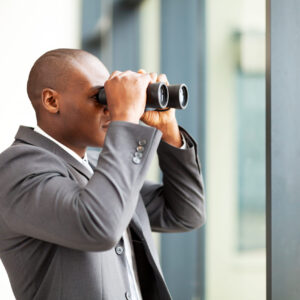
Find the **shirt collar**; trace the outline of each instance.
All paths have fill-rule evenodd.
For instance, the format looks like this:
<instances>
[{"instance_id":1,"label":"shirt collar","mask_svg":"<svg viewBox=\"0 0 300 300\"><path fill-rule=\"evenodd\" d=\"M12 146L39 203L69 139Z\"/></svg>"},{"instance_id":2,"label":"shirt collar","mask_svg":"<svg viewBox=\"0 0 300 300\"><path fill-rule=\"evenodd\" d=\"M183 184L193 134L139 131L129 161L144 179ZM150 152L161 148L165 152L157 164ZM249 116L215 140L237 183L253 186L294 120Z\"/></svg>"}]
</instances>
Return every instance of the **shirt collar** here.
<instances>
[{"instance_id":1,"label":"shirt collar","mask_svg":"<svg viewBox=\"0 0 300 300\"><path fill-rule=\"evenodd\" d=\"M68 153L78 161L88 168L93 174L93 171L90 166L88 162L88 159L86 151L85 154L83 158L82 158L75 152L71 149L59 142L48 134L38 126L37 125L34 129L34 131L40 134L49 139L53 142L55 143Z\"/></svg>"}]
</instances>

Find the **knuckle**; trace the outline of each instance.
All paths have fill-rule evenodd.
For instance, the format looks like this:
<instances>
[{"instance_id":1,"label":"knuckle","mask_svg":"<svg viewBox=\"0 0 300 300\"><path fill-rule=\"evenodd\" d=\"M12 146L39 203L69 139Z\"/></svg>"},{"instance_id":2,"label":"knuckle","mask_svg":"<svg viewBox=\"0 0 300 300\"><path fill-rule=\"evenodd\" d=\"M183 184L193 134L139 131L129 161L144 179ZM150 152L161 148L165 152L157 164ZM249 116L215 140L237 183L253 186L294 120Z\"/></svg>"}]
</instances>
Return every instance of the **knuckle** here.
<instances>
[{"instance_id":1,"label":"knuckle","mask_svg":"<svg viewBox=\"0 0 300 300\"><path fill-rule=\"evenodd\" d=\"M127 70L122 73L122 74L124 78L127 78L133 75L135 73L130 70Z\"/></svg>"},{"instance_id":2,"label":"knuckle","mask_svg":"<svg viewBox=\"0 0 300 300\"><path fill-rule=\"evenodd\" d=\"M121 80L127 83L128 82L130 81L130 77L127 75L126 75L122 77Z\"/></svg>"},{"instance_id":3,"label":"knuckle","mask_svg":"<svg viewBox=\"0 0 300 300\"><path fill-rule=\"evenodd\" d=\"M114 76L120 73L120 71L118 70L114 70L116 71L112 72L111 76Z\"/></svg>"}]
</instances>

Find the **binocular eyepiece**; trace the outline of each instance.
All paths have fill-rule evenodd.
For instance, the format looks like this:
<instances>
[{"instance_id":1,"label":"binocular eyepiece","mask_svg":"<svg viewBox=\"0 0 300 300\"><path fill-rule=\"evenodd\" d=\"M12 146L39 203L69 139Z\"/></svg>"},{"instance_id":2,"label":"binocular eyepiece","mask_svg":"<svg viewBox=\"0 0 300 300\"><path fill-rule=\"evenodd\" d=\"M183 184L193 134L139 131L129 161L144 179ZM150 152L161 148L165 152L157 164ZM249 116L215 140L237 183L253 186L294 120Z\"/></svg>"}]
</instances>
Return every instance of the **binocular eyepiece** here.
<instances>
[{"instance_id":1,"label":"binocular eyepiece","mask_svg":"<svg viewBox=\"0 0 300 300\"><path fill-rule=\"evenodd\" d=\"M146 109L150 108L157 109L165 109L166 107L180 109L186 109L188 102L188 90L186 84L170 85L168 86L161 82L153 83L148 85L147 92ZM99 90L97 99L100 104L105 105L107 104L105 92L104 87Z\"/></svg>"}]
</instances>

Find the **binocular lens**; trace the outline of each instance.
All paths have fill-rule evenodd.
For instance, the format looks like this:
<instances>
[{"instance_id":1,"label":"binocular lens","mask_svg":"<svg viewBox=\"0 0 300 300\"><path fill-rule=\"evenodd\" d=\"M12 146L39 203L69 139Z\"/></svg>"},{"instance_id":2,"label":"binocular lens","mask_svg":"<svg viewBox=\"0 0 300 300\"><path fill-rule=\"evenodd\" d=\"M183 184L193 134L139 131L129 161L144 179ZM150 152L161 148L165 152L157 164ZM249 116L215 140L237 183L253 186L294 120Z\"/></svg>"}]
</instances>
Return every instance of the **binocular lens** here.
<instances>
[{"instance_id":1,"label":"binocular lens","mask_svg":"<svg viewBox=\"0 0 300 300\"><path fill-rule=\"evenodd\" d=\"M185 108L187 105L188 93L187 88L186 86L182 84L179 91L179 100L181 108Z\"/></svg>"},{"instance_id":2,"label":"binocular lens","mask_svg":"<svg viewBox=\"0 0 300 300\"><path fill-rule=\"evenodd\" d=\"M147 91L147 97L146 108L149 108L162 109L166 108L169 100L169 94L167 86L164 83L160 82L156 82L158 83L153 83L148 86Z\"/></svg>"},{"instance_id":3,"label":"binocular lens","mask_svg":"<svg viewBox=\"0 0 300 300\"><path fill-rule=\"evenodd\" d=\"M169 98L169 94L168 91L167 86L163 84L162 86L161 84L161 87L159 91L160 91L159 101L160 103L160 107L163 108L167 107L168 102Z\"/></svg>"},{"instance_id":4,"label":"binocular lens","mask_svg":"<svg viewBox=\"0 0 300 300\"><path fill-rule=\"evenodd\" d=\"M188 101L188 90L186 85L184 84L181 84L177 85L170 85L168 86L169 94L169 101L168 106L173 108L180 109L185 109L187 105Z\"/></svg>"}]
</instances>

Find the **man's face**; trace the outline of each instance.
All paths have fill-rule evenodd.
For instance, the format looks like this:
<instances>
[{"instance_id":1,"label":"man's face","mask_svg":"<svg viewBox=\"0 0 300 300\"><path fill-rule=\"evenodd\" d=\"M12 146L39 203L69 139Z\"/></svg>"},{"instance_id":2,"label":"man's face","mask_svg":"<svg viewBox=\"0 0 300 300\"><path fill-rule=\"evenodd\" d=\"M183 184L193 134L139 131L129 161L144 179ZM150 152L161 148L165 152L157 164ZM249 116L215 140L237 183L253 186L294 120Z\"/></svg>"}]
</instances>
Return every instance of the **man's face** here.
<instances>
[{"instance_id":1,"label":"man's face","mask_svg":"<svg viewBox=\"0 0 300 300\"><path fill-rule=\"evenodd\" d=\"M64 90L59 93L60 97L60 110L59 112L62 123L63 122L61 132L65 141L77 147L85 147L89 146L102 147L110 120L110 115L106 106L101 105L97 102L96 97L100 87L104 87L104 82L108 79L109 73L99 60L92 56L87 55L74 62L74 71L72 70L70 78L65 84Z\"/></svg>"}]
</instances>

